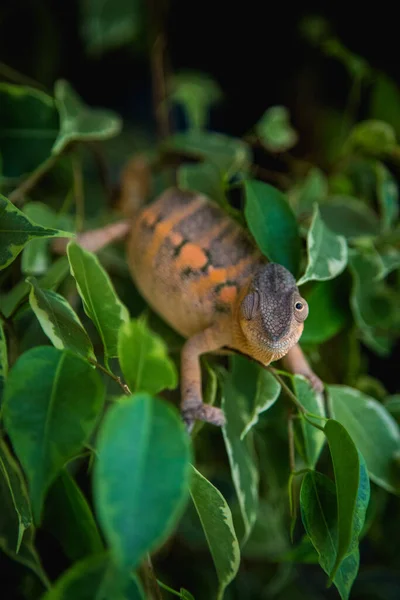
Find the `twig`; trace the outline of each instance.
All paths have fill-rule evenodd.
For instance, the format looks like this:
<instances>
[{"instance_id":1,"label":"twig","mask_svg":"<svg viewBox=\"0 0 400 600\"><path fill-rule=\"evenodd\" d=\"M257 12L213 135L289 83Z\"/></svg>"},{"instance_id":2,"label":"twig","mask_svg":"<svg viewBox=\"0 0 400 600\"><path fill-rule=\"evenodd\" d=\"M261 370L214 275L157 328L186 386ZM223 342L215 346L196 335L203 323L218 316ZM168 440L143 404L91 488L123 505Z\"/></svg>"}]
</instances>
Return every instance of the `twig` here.
<instances>
[{"instance_id":1,"label":"twig","mask_svg":"<svg viewBox=\"0 0 400 600\"><path fill-rule=\"evenodd\" d=\"M127 384L124 383L119 376L117 376L109 370L107 369L102 365L93 359L88 358L90 363L113 379L122 389L126 395L131 395L131 392Z\"/></svg>"},{"instance_id":2,"label":"twig","mask_svg":"<svg viewBox=\"0 0 400 600\"><path fill-rule=\"evenodd\" d=\"M12 67L0 61L0 75L13 82L23 85L27 85L33 87L38 88L44 91L47 91L46 87L42 84L31 78L21 73Z\"/></svg>"},{"instance_id":3,"label":"twig","mask_svg":"<svg viewBox=\"0 0 400 600\"><path fill-rule=\"evenodd\" d=\"M153 597L157 600L163 600L161 590L155 573L150 554L147 554L145 572L148 579L150 589L151 589Z\"/></svg>"},{"instance_id":4,"label":"twig","mask_svg":"<svg viewBox=\"0 0 400 600\"><path fill-rule=\"evenodd\" d=\"M103 152L101 147L99 143L93 142L88 142L87 145L92 154L93 159L96 165L101 183L102 185L108 202L111 202L112 196L112 187L110 181L109 171L107 163Z\"/></svg>"},{"instance_id":5,"label":"twig","mask_svg":"<svg viewBox=\"0 0 400 600\"><path fill-rule=\"evenodd\" d=\"M293 414L290 408L288 415L288 433L289 455L289 462L292 475L296 470L295 465L295 454L294 437Z\"/></svg>"},{"instance_id":6,"label":"twig","mask_svg":"<svg viewBox=\"0 0 400 600\"><path fill-rule=\"evenodd\" d=\"M20 184L14 191L9 194L8 199L15 204L18 204L21 200L38 182L55 164L59 157L60 156L53 156L53 155L49 157L42 163L29 175L27 179Z\"/></svg>"},{"instance_id":7,"label":"twig","mask_svg":"<svg viewBox=\"0 0 400 600\"><path fill-rule=\"evenodd\" d=\"M81 158L76 154L72 154L71 158L73 178L73 184L75 201L76 209L76 229L78 233L83 230L85 214L84 201L84 190L83 186L82 165Z\"/></svg>"},{"instance_id":8,"label":"twig","mask_svg":"<svg viewBox=\"0 0 400 600\"><path fill-rule=\"evenodd\" d=\"M294 394L279 375L276 373L274 368L267 366L266 368L275 378L279 382L286 394L289 398L295 405L302 414L306 415L307 411L303 405L299 401Z\"/></svg>"},{"instance_id":9,"label":"twig","mask_svg":"<svg viewBox=\"0 0 400 600\"><path fill-rule=\"evenodd\" d=\"M164 28L164 8L159 0L151 0L150 5L153 33L152 37L154 41L151 50L151 69L153 96L154 112L157 123L158 134L161 139L168 137L170 132L169 113L167 102L167 90L165 70L166 38Z\"/></svg>"}]
</instances>

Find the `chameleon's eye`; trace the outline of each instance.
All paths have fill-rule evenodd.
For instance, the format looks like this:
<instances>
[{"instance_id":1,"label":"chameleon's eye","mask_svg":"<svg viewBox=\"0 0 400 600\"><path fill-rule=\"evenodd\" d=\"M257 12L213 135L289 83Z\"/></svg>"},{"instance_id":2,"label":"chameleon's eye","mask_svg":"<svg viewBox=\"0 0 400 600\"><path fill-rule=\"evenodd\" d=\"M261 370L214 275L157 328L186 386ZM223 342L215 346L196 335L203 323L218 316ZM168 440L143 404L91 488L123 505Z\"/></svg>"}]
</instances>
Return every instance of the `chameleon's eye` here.
<instances>
[{"instance_id":1,"label":"chameleon's eye","mask_svg":"<svg viewBox=\"0 0 400 600\"><path fill-rule=\"evenodd\" d=\"M295 306L296 310L300 311L301 310L302 310L304 305L302 305L304 304L300 302L296 302Z\"/></svg>"}]
</instances>

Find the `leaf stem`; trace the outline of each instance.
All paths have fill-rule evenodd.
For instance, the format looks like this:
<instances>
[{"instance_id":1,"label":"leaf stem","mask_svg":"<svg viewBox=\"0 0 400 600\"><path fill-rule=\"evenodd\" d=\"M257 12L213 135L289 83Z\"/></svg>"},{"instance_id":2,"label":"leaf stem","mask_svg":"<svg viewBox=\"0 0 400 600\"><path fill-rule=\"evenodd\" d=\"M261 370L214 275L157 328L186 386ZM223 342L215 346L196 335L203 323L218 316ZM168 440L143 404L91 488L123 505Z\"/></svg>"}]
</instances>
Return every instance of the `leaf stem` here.
<instances>
[{"instance_id":1,"label":"leaf stem","mask_svg":"<svg viewBox=\"0 0 400 600\"><path fill-rule=\"evenodd\" d=\"M90 358L88 359L90 363L113 379L122 389L126 395L131 395L131 391L127 384L124 383L119 376L116 375L95 360Z\"/></svg>"},{"instance_id":2,"label":"leaf stem","mask_svg":"<svg viewBox=\"0 0 400 600\"><path fill-rule=\"evenodd\" d=\"M182 595L178 592L175 590L174 590L159 580L157 580L159 586L174 595L180 598L182 598Z\"/></svg>"},{"instance_id":3,"label":"leaf stem","mask_svg":"<svg viewBox=\"0 0 400 600\"><path fill-rule=\"evenodd\" d=\"M302 414L306 415L307 411L303 405L299 401L294 394L279 375L276 372L274 368L267 366L266 369L271 372L271 373L280 384L288 397L295 405Z\"/></svg>"},{"instance_id":4,"label":"leaf stem","mask_svg":"<svg viewBox=\"0 0 400 600\"><path fill-rule=\"evenodd\" d=\"M146 559L145 569L144 570L149 583L153 593L155 600L162 600L162 595L158 580L157 580L150 554L148 552Z\"/></svg>"},{"instance_id":5,"label":"leaf stem","mask_svg":"<svg viewBox=\"0 0 400 600\"><path fill-rule=\"evenodd\" d=\"M8 199L15 204L18 204L22 199L38 182L55 164L59 157L58 155L51 155L42 163L16 188L9 194Z\"/></svg>"},{"instance_id":6,"label":"leaf stem","mask_svg":"<svg viewBox=\"0 0 400 600\"><path fill-rule=\"evenodd\" d=\"M75 201L76 211L76 220L75 222L76 230L78 233L83 230L85 214L85 209L84 192L82 170L82 164L81 157L76 154L72 154L71 158L73 178L73 185Z\"/></svg>"},{"instance_id":7,"label":"leaf stem","mask_svg":"<svg viewBox=\"0 0 400 600\"><path fill-rule=\"evenodd\" d=\"M46 87L42 84L26 75L21 73L12 67L0 61L0 74L9 80L13 82L21 85L25 85L33 87L38 88L44 91L47 91Z\"/></svg>"}]
</instances>

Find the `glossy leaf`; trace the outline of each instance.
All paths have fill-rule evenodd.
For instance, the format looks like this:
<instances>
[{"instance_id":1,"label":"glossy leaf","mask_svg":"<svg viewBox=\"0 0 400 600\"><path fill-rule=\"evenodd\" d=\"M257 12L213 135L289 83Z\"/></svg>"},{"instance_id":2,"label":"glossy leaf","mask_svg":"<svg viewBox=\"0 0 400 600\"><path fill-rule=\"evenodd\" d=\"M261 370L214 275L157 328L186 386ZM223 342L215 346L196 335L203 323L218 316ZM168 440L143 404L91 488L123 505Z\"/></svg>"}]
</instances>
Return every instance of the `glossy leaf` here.
<instances>
[{"instance_id":1,"label":"glossy leaf","mask_svg":"<svg viewBox=\"0 0 400 600\"><path fill-rule=\"evenodd\" d=\"M297 132L293 128L290 123L290 117L289 112L285 106L273 106L268 108L260 120L256 125L255 129L258 136L261 140L264 146L271 152L284 152L295 146L298 140Z\"/></svg>"},{"instance_id":2,"label":"glossy leaf","mask_svg":"<svg viewBox=\"0 0 400 600\"><path fill-rule=\"evenodd\" d=\"M214 563L218 578L219 584L217 600L222 599L226 588L236 576L240 563L240 552L239 545L234 528L230 508L221 493L198 471L192 466L192 472L190 493L201 522Z\"/></svg>"},{"instance_id":3,"label":"glossy leaf","mask_svg":"<svg viewBox=\"0 0 400 600\"><path fill-rule=\"evenodd\" d=\"M250 431L242 441L240 437L248 421L248 414L246 397L237 388L234 384L232 373L223 378L222 401L221 406L224 411L226 419L226 424L223 428L223 435L230 466L232 478L238 499L244 526L244 538L241 542L242 545L247 540L256 521L258 506L258 492L259 476L255 460L252 432Z\"/></svg>"},{"instance_id":4,"label":"glossy leaf","mask_svg":"<svg viewBox=\"0 0 400 600\"><path fill-rule=\"evenodd\" d=\"M141 585L137 577L131 575L129 579L121 575L111 562L107 553L100 553L77 562L65 572L61 576L47 593L43 596L43 600L89 600L93 599L110 600L144 600L145 596Z\"/></svg>"},{"instance_id":5,"label":"glossy leaf","mask_svg":"<svg viewBox=\"0 0 400 600\"><path fill-rule=\"evenodd\" d=\"M336 561L338 532L337 515L337 499L335 485L328 477L316 472L308 472L304 477L301 488L300 501L302 520L307 533L318 553L320 565L329 576ZM348 600L351 589L358 572L359 564L359 553L357 547L353 552L346 557L338 568L333 581L339 592L342 600Z\"/></svg>"},{"instance_id":6,"label":"glossy leaf","mask_svg":"<svg viewBox=\"0 0 400 600\"><path fill-rule=\"evenodd\" d=\"M43 330L57 349L68 349L80 355L94 360L96 359L91 341L79 318L65 298L59 294L51 290L47 290L40 288L37 282L34 278L28 278L28 282L31 286L31 291L29 297L30 305L41 325Z\"/></svg>"},{"instance_id":7,"label":"glossy leaf","mask_svg":"<svg viewBox=\"0 0 400 600\"><path fill-rule=\"evenodd\" d=\"M354 126L346 143L345 148L347 152L359 152L367 155L376 157L385 156L393 150L396 144L396 135L392 126L388 123L374 119L359 122Z\"/></svg>"},{"instance_id":8,"label":"glossy leaf","mask_svg":"<svg viewBox=\"0 0 400 600\"><path fill-rule=\"evenodd\" d=\"M65 554L70 560L75 562L87 556L99 553L104 549L97 525L88 502L74 479L64 468L50 488L48 494L45 505L43 527L58 540Z\"/></svg>"},{"instance_id":9,"label":"glossy leaf","mask_svg":"<svg viewBox=\"0 0 400 600\"><path fill-rule=\"evenodd\" d=\"M188 130L199 130L206 129L209 111L212 105L220 101L222 97L222 92L218 84L209 76L205 74L197 72L182 72L172 76L169 84L170 90L168 97L169 101L181 105L185 113Z\"/></svg>"},{"instance_id":10,"label":"glossy leaf","mask_svg":"<svg viewBox=\"0 0 400 600\"><path fill-rule=\"evenodd\" d=\"M166 140L163 147L166 151L180 152L187 156L205 160L217 166L223 176L228 179L238 173L247 172L249 168L252 158L251 150L247 144L240 139L223 135L224 134L199 131L189 131L184 133L177 133Z\"/></svg>"},{"instance_id":11,"label":"glossy leaf","mask_svg":"<svg viewBox=\"0 0 400 600\"><path fill-rule=\"evenodd\" d=\"M399 193L398 186L395 179L383 163L377 163L376 167L377 185L377 195L380 207L383 230L387 231L395 223L399 216Z\"/></svg>"},{"instance_id":12,"label":"glossy leaf","mask_svg":"<svg viewBox=\"0 0 400 600\"><path fill-rule=\"evenodd\" d=\"M277 189L266 183L252 180L244 182L246 195L245 214L246 220L250 230L263 254L272 262L278 263L284 266L295 276L297 275L301 250L301 246L296 219L284 195Z\"/></svg>"},{"instance_id":13,"label":"glossy leaf","mask_svg":"<svg viewBox=\"0 0 400 600\"><path fill-rule=\"evenodd\" d=\"M95 370L79 357L67 351L60 351L51 347L36 347L21 355L11 369L4 394L4 418L7 432L29 482L29 490L35 522L40 522L43 502L47 490L66 462L77 454L88 439L96 423L104 401L104 390L101 378Z\"/></svg>"},{"instance_id":14,"label":"glossy leaf","mask_svg":"<svg viewBox=\"0 0 400 600\"><path fill-rule=\"evenodd\" d=\"M334 469L337 498L338 530L337 552L335 562L329 577L333 578L345 557L357 548L358 538L364 525L366 510L368 506L370 493L369 481L364 461L351 438L344 427L337 421L330 419L325 425L324 430L329 446Z\"/></svg>"},{"instance_id":15,"label":"glossy leaf","mask_svg":"<svg viewBox=\"0 0 400 600\"><path fill-rule=\"evenodd\" d=\"M49 246L49 240L45 238L33 239L23 250L21 257L21 269L24 274L37 275L41 275L45 273L50 265L51 261ZM58 219L56 213L45 204L38 202L29 202L24 205L23 212L32 222L38 223L45 227L56 228Z\"/></svg>"},{"instance_id":16,"label":"glossy leaf","mask_svg":"<svg viewBox=\"0 0 400 600\"><path fill-rule=\"evenodd\" d=\"M2 507L0 521L0 538L5 538L5 544L12 550L18 553L25 530L32 524L32 518L29 500L25 482L20 467L11 454L4 440L0 440L0 495Z\"/></svg>"},{"instance_id":17,"label":"glossy leaf","mask_svg":"<svg viewBox=\"0 0 400 600\"><path fill-rule=\"evenodd\" d=\"M329 410L333 417L343 425L351 436L358 449L365 459L370 477L376 484L393 493L400 493L400 470L396 462L395 458L400 449L400 430L397 423L384 406L373 398L357 390L347 386L335 385L327 386L328 394Z\"/></svg>"},{"instance_id":18,"label":"glossy leaf","mask_svg":"<svg viewBox=\"0 0 400 600\"><path fill-rule=\"evenodd\" d=\"M53 143L57 136L59 127L59 119L53 98L41 91L30 87L5 83L0 83L0 159L2 175L7 178L17 178L34 170L50 156Z\"/></svg>"},{"instance_id":19,"label":"glossy leaf","mask_svg":"<svg viewBox=\"0 0 400 600\"><path fill-rule=\"evenodd\" d=\"M202 193L222 206L228 205L224 192L222 174L216 165L210 162L201 162L196 164L190 163L184 164L179 167L177 174L178 185L180 189L194 191Z\"/></svg>"},{"instance_id":20,"label":"glossy leaf","mask_svg":"<svg viewBox=\"0 0 400 600\"><path fill-rule=\"evenodd\" d=\"M190 443L177 410L164 401L145 394L137 394L120 400L110 408L101 426L97 444L97 456L94 472L94 498L97 515L116 565L124 569L133 569L138 565L145 553L154 550L170 535L186 504L189 490L189 471L191 456Z\"/></svg>"},{"instance_id":21,"label":"glossy leaf","mask_svg":"<svg viewBox=\"0 0 400 600\"><path fill-rule=\"evenodd\" d=\"M118 332L122 323L129 321L129 314L127 309L122 303L117 296L110 278L94 254L85 250L76 243L72 242L68 244L67 251L71 272L76 281L78 291L82 299L85 312L95 325L103 343L106 361L118 355Z\"/></svg>"},{"instance_id":22,"label":"glossy leaf","mask_svg":"<svg viewBox=\"0 0 400 600\"><path fill-rule=\"evenodd\" d=\"M334 234L326 226L321 218L317 203L314 207L314 212L312 222L307 235L307 242L308 262L306 270L303 276L298 280L297 284L301 285L308 281L313 280L325 281L336 277L346 268L348 255L346 239L342 236Z\"/></svg>"},{"instance_id":23,"label":"glossy leaf","mask_svg":"<svg viewBox=\"0 0 400 600\"><path fill-rule=\"evenodd\" d=\"M300 424L303 437L305 458L307 466L312 469L315 467L325 442L325 434L313 426L301 415ZM294 389L296 397L308 412L325 417L326 415L322 395L316 392L312 387L309 381L304 377L300 375L295 375L293 379ZM322 427L323 421L314 420Z\"/></svg>"},{"instance_id":24,"label":"glossy leaf","mask_svg":"<svg viewBox=\"0 0 400 600\"><path fill-rule=\"evenodd\" d=\"M336 279L323 282L316 282L304 295L309 307L309 314L305 322L304 329L301 339L301 344L318 344L326 341L341 331L351 316L350 312L347 305L348 301L347 297L343 292L343 282L340 277Z\"/></svg>"},{"instance_id":25,"label":"glossy leaf","mask_svg":"<svg viewBox=\"0 0 400 600\"><path fill-rule=\"evenodd\" d=\"M85 105L81 99L69 83L64 80L58 80L55 85L55 101L60 117L60 130L52 148L52 154L60 154L71 142L105 140L117 135L121 130L122 126L122 122L119 116L115 113L109 110L95 109Z\"/></svg>"},{"instance_id":26,"label":"glossy leaf","mask_svg":"<svg viewBox=\"0 0 400 600\"><path fill-rule=\"evenodd\" d=\"M367 236L375 236L379 233L380 227L377 215L362 201L351 196L337 195L331 197L319 206L320 214L326 226L333 232L339 235L343 235L347 239L354 239Z\"/></svg>"},{"instance_id":27,"label":"glossy leaf","mask_svg":"<svg viewBox=\"0 0 400 600\"><path fill-rule=\"evenodd\" d=\"M65 237L73 237L73 234L35 224L6 198L0 194L0 270L11 264L20 253L26 244L31 240L38 238Z\"/></svg>"},{"instance_id":28,"label":"glossy leaf","mask_svg":"<svg viewBox=\"0 0 400 600\"><path fill-rule=\"evenodd\" d=\"M144 391L154 395L164 389L174 389L177 385L178 379L176 369L174 364L168 355L167 348L162 338L150 330L144 320L138 319L123 324L120 329L118 345L118 353L121 366L124 376L132 392Z\"/></svg>"},{"instance_id":29,"label":"glossy leaf","mask_svg":"<svg viewBox=\"0 0 400 600\"><path fill-rule=\"evenodd\" d=\"M104 0L84 0L80 3L81 11L81 33L84 40L86 49L89 54L97 57L107 52L130 44L136 40L140 34L143 24L143 16L142 3L138 0L114 0L111 2L104 2Z\"/></svg>"},{"instance_id":30,"label":"glossy leaf","mask_svg":"<svg viewBox=\"0 0 400 600\"><path fill-rule=\"evenodd\" d=\"M2 398L5 382L8 372L8 358L7 345L4 328L4 324L0 316L0 406L1 404Z\"/></svg>"},{"instance_id":31,"label":"glossy leaf","mask_svg":"<svg viewBox=\"0 0 400 600\"><path fill-rule=\"evenodd\" d=\"M241 434L241 441L255 424L258 422L260 414L266 411L274 405L280 394L281 390L281 385L270 372L260 367L257 379L257 389L253 401L249 418Z\"/></svg>"}]
</instances>

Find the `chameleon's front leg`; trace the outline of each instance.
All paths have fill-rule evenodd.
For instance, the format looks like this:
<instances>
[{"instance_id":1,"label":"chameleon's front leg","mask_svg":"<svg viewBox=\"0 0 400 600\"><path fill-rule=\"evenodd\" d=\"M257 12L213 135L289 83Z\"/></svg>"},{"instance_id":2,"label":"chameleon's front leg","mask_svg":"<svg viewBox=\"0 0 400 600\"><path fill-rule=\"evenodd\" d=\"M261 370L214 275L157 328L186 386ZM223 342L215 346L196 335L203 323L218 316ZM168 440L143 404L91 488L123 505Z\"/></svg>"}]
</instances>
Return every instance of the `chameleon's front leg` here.
<instances>
[{"instance_id":1,"label":"chameleon's front leg","mask_svg":"<svg viewBox=\"0 0 400 600\"><path fill-rule=\"evenodd\" d=\"M225 419L223 411L219 408L204 404L202 400L201 375L200 356L205 353L216 351L226 344L227 341L218 327L211 327L188 339L182 348L181 363L181 410L183 419L190 433L196 420L204 421L222 427L225 423Z\"/></svg>"},{"instance_id":2,"label":"chameleon's front leg","mask_svg":"<svg viewBox=\"0 0 400 600\"><path fill-rule=\"evenodd\" d=\"M313 388L318 392L323 392L324 387L323 383L311 368L299 344L295 344L289 351L286 356L282 358L283 367L294 374L299 374L305 376L310 382Z\"/></svg>"}]
</instances>

